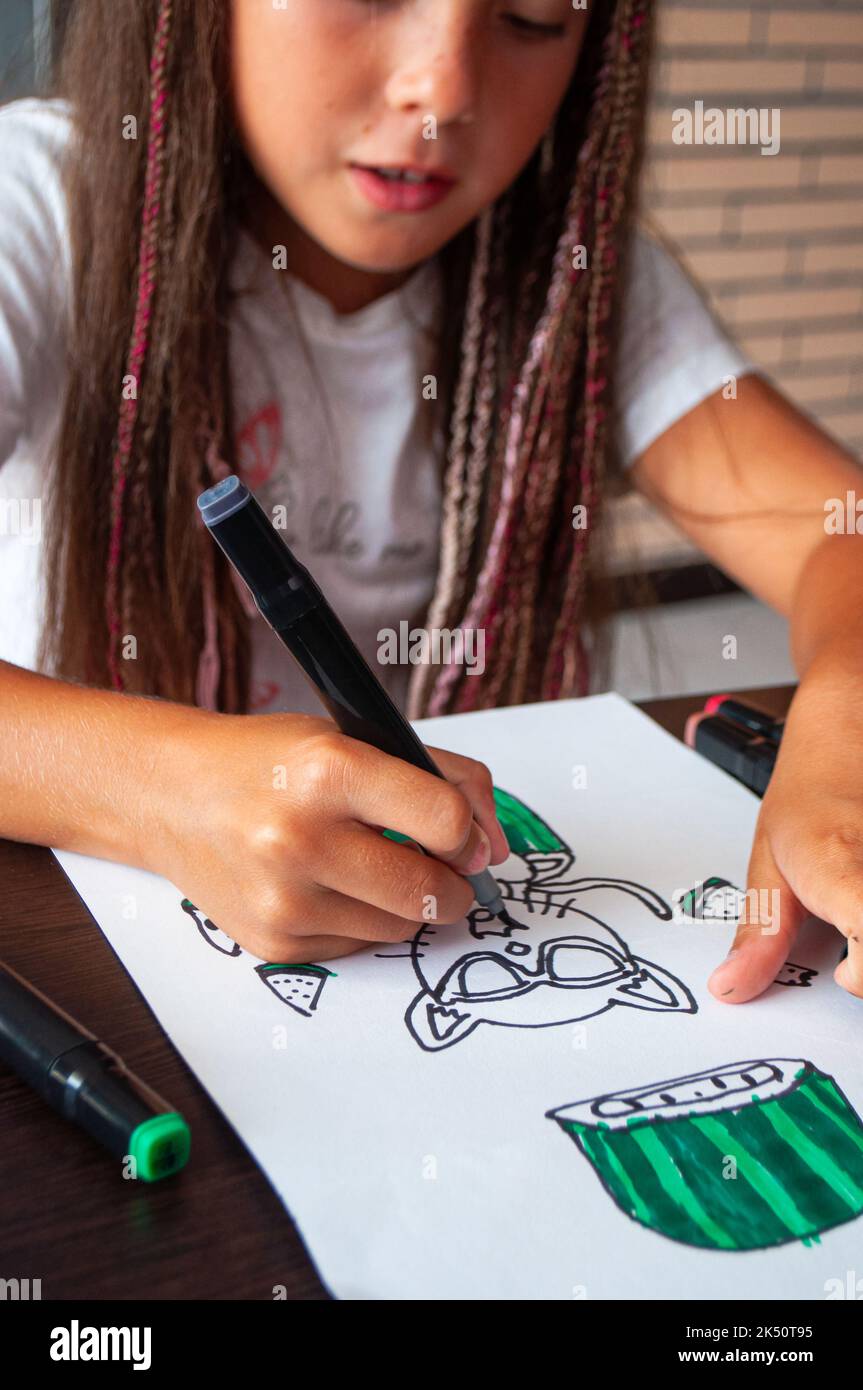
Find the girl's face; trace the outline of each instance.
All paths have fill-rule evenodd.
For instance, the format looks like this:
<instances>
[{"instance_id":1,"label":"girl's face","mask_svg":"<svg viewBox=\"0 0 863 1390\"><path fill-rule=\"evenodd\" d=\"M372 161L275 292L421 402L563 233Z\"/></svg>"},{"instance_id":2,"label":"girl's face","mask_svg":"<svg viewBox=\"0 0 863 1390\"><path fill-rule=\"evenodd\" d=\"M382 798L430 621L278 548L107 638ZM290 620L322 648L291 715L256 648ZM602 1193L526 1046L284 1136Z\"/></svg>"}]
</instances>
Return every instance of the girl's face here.
<instances>
[{"instance_id":1,"label":"girl's face","mask_svg":"<svg viewBox=\"0 0 863 1390\"><path fill-rule=\"evenodd\" d=\"M240 135L264 188L267 244L286 243L292 270L311 279L340 278L333 261L358 271L381 291L441 248L514 181L550 125L572 77L588 16L569 0L232 0L233 97ZM436 201L399 183L390 193L393 204L380 206L379 180L358 174L356 166L444 170L452 181ZM417 200L416 211L393 205L397 198Z\"/></svg>"}]
</instances>

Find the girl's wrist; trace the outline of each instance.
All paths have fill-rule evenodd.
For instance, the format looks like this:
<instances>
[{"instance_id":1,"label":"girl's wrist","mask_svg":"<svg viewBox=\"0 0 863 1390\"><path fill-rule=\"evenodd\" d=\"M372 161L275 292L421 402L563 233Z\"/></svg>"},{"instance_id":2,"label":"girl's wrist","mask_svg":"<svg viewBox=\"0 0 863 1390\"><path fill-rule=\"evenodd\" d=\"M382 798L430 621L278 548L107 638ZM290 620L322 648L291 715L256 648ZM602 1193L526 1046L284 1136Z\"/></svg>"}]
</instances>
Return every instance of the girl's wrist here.
<instances>
[{"instance_id":1,"label":"girl's wrist","mask_svg":"<svg viewBox=\"0 0 863 1390\"><path fill-rule=\"evenodd\" d=\"M863 675L863 639L850 640L835 640L824 644L808 664L801 677L787 716L783 745L790 744L798 733L811 742L813 728L828 734L837 720L859 722L863 737L863 708L855 696ZM854 700L849 700L849 691L854 691Z\"/></svg>"},{"instance_id":2,"label":"girl's wrist","mask_svg":"<svg viewBox=\"0 0 863 1390\"><path fill-rule=\"evenodd\" d=\"M206 743L203 727L205 722L229 717L193 706L148 700L139 702L153 708L141 721L140 744L141 755L131 837L131 847L137 866L162 875L188 829L188 818L200 785L202 749Z\"/></svg>"},{"instance_id":3,"label":"girl's wrist","mask_svg":"<svg viewBox=\"0 0 863 1390\"><path fill-rule=\"evenodd\" d=\"M863 676L863 635L855 625L855 630L847 636L835 637L822 644L807 664L800 677L799 690L815 691L846 690L849 681L859 681Z\"/></svg>"}]
</instances>

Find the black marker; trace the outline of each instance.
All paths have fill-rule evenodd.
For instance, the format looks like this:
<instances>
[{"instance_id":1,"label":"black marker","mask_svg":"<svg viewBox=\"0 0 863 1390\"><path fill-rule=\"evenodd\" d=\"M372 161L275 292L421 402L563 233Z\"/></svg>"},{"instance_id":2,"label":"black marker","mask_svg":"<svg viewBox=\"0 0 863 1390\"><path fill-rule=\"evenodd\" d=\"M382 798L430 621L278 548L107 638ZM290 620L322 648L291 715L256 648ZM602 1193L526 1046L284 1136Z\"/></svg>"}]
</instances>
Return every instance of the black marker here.
<instances>
[{"instance_id":1,"label":"black marker","mask_svg":"<svg viewBox=\"0 0 863 1390\"><path fill-rule=\"evenodd\" d=\"M190 1133L185 1120L158 1095L137 1078L107 1046L6 965L0 964L0 1057L55 1110L84 1129L116 1157L134 1159L136 1176L151 1183L183 1168L190 1151Z\"/></svg>"},{"instance_id":2,"label":"black marker","mask_svg":"<svg viewBox=\"0 0 863 1390\"><path fill-rule=\"evenodd\" d=\"M213 537L247 585L261 614L300 666L334 721L344 733L439 777L445 777L366 662L307 569L299 563L254 496L236 475L229 476L197 498L198 508ZM504 911L501 891L489 869L467 876L479 903L497 917Z\"/></svg>"},{"instance_id":3,"label":"black marker","mask_svg":"<svg viewBox=\"0 0 863 1390\"><path fill-rule=\"evenodd\" d=\"M685 742L745 785L759 796L763 796L774 768L779 749L778 743L764 737L753 737L743 729L719 716L702 711L686 720Z\"/></svg>"},{"instance_id":4,"label":"black marker","mask_svg":"<svg viewBox=\"0 0 863 1390\"><path fill-rule=\"evenodd\" d=\"M780 743L784 729L784 719L777 719L764 712L726 695L714 695L707 700L704 712L709 715L719 715L752 734L762 736L776 743Z\"/></svg>"}]
</instances>

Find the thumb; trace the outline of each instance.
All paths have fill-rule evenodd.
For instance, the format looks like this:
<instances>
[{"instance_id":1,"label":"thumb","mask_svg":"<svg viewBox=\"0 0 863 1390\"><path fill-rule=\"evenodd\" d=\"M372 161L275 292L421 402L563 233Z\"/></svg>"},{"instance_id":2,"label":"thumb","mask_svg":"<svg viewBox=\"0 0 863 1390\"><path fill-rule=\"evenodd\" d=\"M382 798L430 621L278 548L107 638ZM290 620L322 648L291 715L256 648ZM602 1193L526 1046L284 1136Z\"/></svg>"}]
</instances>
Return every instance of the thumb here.
<instances>
[{"instance_id":1,"label":"thumb","mask_svg":"<svg viewBox=\"0 0 863 1390\"><path fill-rule=\"evenodd\" d=\"M727 1003L743 1003L761 994L774 980L780 968L788 958L802 922L807 914L777 867L766 833L757 831L748 870L746 894L735 937L726 960L715 969L708 982L708 988L715 998Z\"/></svg>"},{"instance_id":2,"label":"thumb","mask_svg":"<svg viewBox=\"0 0 863 1390\"><path fill-rule=\"evenodd\" d=\"M834 980L851 994L863 998L863 940L855 935L848 938L847 956L843 957L834 972Z\"/></svg>"}]
</instances>

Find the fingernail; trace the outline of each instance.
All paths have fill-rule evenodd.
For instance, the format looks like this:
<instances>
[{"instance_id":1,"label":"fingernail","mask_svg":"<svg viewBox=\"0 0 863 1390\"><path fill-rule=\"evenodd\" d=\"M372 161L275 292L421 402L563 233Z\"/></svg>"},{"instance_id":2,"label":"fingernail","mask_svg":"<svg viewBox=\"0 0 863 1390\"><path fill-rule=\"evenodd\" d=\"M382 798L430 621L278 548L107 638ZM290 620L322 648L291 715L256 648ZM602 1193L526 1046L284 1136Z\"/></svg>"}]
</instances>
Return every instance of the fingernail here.
<instances>
[{"instance_id":1,"label":"fingernail","mask_svg":"<svg viewBox=\"0 0 863 1390\"><path fill-rule=\"evenodd\" d=\"M712 983L723 972L725 968L733 959L741 954L741 948L735 946L729 952L725 959L714 970L709 978L708 984Z\"/></svg>"}]
</instances>

